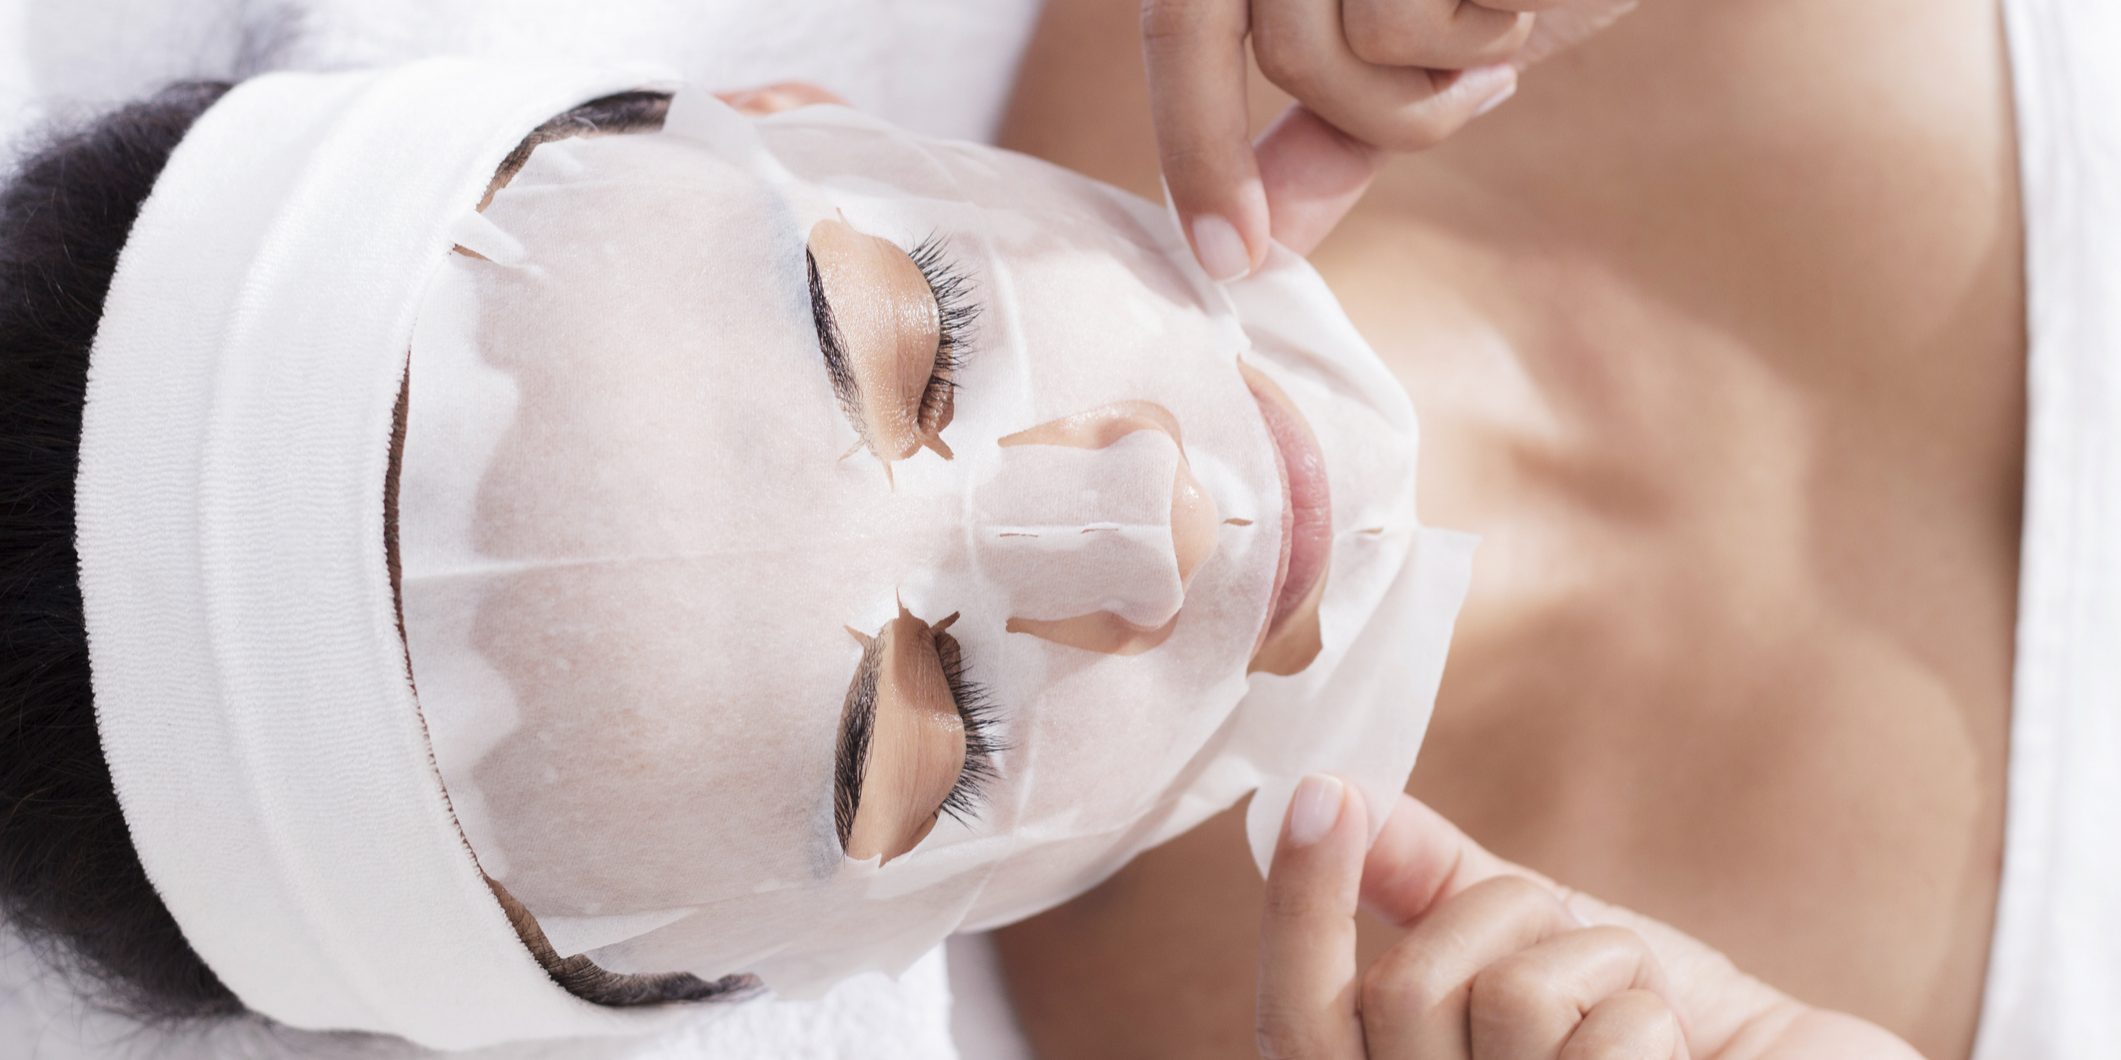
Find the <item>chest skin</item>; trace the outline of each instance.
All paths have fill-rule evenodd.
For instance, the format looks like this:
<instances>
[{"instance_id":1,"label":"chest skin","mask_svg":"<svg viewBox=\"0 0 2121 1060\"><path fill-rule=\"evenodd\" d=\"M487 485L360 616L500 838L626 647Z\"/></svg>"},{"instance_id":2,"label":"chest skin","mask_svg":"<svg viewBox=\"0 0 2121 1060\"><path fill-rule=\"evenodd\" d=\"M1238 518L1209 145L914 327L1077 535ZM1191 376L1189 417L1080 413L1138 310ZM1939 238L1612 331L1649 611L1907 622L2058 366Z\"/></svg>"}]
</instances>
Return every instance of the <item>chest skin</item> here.
<instances>
[{"instance_id":1,"label":"chest skin","mask_svg":"<svg viewBox=\"0 0 2121 1060\"><path fill-rule=\"evenodd\" d=\"M2024 429L2022 246L2008 75L1999 12L1989 0L1735 0L1707 5L1654 0L1599 39L1530 73L1519 96L1443 148L1396 162L1314 261L1414 397L1423 423L1423 518L1485 536L1430 734L1410 788L1500 854L1686 929L1790 994L1878 1021L1933 1057L1966 1056L1976 1026L2001 857ZM1234 811L1142 859L1077 902L1000 933L1001 956L1026 1029L1045 1057L1249 1056L1259 888ZM1006 143L1152 196L1159 194L1130 0L1087 0L1050 6L1010 112ZM1263 122L1283 101L1255 78L1253 107ZM1381 953L1392 932L1370 923L1362 945Z\"/></svg>"}]
</instances>

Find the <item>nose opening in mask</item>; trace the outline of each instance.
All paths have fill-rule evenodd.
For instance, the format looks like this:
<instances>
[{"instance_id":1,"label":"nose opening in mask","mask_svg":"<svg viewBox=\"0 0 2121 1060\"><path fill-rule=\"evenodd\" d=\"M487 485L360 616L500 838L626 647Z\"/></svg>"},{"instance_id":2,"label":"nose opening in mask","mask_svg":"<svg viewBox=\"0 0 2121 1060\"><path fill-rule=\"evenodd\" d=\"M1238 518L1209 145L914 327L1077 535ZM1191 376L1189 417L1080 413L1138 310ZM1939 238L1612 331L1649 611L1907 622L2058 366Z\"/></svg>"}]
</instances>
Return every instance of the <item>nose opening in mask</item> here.
<instances>
[{"instance_id":1,"label":"nose opening in mask","mask_svg":"<svg viewBox=\"0 0 2121 1060\"><path fill-rule=\"evenodd\" d=\"M978 491L975 547L980 563L1009 596L1008 630L1095 651L1129 655L1157 646L1171 632L1193 576L1214 553L1221 520L1218 506L1184 460L1175 420L1159 407L1145 405L1147 412L1115 406L1057 420L1002 439L994 469Z\"/></svg>"}]
</instances>

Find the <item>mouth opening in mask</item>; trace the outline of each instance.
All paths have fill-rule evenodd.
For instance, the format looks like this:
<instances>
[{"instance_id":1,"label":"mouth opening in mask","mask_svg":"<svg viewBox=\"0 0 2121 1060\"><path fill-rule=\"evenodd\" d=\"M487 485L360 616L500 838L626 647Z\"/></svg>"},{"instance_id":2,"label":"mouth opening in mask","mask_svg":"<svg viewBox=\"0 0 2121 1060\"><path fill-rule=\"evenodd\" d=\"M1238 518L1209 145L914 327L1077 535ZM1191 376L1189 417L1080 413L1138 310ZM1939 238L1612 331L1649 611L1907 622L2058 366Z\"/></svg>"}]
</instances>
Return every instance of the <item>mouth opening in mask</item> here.
<instances>
[{"instance_id":1,"label":"mouth opening in mask","mask_svg":"<svg viewBox=\"0 0 2121 1060\"><path fill-rule=\"evenodd\" d=\"M1248 365L1239 367L1268 427L1283 488L1282 534L1279 565L1264 624L1248 670L1285 675L1298 672L1316 658L1321 649L1319 612L1330 554L1332 526L1329 486L1322 453L1312 427L1277 384Z\"/></svg>"}]
</instances>

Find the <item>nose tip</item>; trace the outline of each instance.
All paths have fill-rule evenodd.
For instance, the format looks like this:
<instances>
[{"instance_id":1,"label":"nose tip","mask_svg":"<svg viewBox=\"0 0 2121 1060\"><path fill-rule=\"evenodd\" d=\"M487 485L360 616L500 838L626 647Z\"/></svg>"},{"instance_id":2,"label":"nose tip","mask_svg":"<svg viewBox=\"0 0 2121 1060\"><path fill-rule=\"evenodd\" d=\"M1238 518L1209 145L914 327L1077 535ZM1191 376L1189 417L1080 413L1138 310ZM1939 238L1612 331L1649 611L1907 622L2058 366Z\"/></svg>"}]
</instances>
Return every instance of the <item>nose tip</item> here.
<instances>
[{"instance_id":1,"label":"nose tip","mask_svg":"<svg viewBox=\"0 0 2121 1060\"><path fill-rule=\"evenodd\" d=\"M1182 587L1189 587L1194 573L1215 551L1221 518L1215 503L1192 472L1188 462L1181 456L1173 486L1170 520L1173 552Z\"/></svg>"}]
</instances>

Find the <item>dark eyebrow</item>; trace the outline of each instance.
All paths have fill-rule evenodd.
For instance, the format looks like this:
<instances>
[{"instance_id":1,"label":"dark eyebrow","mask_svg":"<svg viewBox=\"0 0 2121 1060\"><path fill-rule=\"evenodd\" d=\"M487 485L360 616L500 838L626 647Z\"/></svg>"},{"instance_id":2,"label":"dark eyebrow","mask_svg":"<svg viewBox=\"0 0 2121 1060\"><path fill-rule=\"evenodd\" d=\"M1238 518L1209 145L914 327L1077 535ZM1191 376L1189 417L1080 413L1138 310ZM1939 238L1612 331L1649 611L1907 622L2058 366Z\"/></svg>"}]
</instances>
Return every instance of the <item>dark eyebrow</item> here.
<instances>
[{"instance_id":1,"label":"dark eyebrow","mask_svg":"<svg viewBox=\"0 0 2121 1060\"><path fill-rule=\"evenodd\" d=\"M834 816L837 835L843 851L850 837L852 825L859 807L876 712L877 686L881 663L882 636L867 640L845 700L837 743L834 773Z\"/></svg>"},{"instance_id":2,"label":"dark eyebrow","mask_svg":"<svg viewBox=\"0 0 2121 1060\"><path fill-rule=\"evenodd\" d=\"M861 412L857 385L848 364L844 341L836 322L832 307L824 291L814 254L806 248L805 254L810 302L819 345L835 394L844 412L852 422L860 422Z\"/></svg>"}]
</instances>

